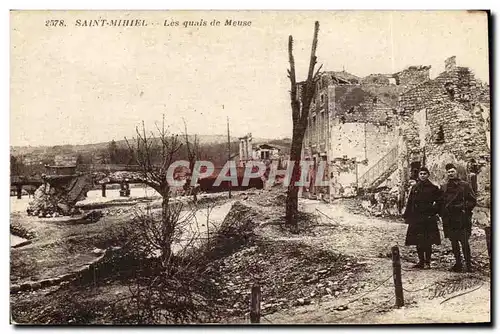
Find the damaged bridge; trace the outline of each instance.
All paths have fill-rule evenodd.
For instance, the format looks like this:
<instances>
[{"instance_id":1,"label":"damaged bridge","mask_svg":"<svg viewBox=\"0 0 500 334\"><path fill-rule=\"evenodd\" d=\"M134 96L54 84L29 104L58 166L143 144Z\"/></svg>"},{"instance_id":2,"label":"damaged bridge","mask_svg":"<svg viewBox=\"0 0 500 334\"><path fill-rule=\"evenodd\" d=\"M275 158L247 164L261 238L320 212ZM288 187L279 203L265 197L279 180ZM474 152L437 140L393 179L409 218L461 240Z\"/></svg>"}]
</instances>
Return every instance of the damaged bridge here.
<instances>
[{"instance_id":1,"label":"damaged bridge","mask_svg":"<svg viewBox=\"0 0 500 334\"><path fill-rule=\"evenodd\" d=\"M106 184L118 183L125 185L124 195L129 195L128 183L144 183L144 179L136 166L96 165L78 165L52 166L46 165L46 173L39 176L28 177L16 176L11 176L11 187L16 187L17 197L21 199L23 186L33 186L37 187L32 200L28 205L27 214L42 217L52 217L60 215L70 215L74 213L76 203L86 198L87 192L99 183L105 189Z\"/></svg>"}]
</instances>

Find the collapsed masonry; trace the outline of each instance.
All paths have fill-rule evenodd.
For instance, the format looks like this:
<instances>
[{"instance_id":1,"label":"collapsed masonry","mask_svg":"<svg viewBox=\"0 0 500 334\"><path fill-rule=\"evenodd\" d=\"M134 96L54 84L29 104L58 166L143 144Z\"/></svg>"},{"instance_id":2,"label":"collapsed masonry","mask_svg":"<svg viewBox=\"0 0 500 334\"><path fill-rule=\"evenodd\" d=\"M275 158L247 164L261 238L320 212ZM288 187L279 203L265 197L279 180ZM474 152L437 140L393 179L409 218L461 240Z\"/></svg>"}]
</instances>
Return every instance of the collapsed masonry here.
<instances>
[{"instance_id":1,"label":"collapsed masonry","mask_svg":"<svg viewBox=\"0 0 500 334\"><path fill-rule=\"evenodd\" d=\"M33 199L28 205L27 214L40 217L55 217L61 215L71 215L79 211L75 208L76 203L85 199L88 191L92 189L96 184L105 185L109 183L115 183L119 184L126 183L146 183L141 173L135 172L121 171L110 173L89 173L85 174L76 172L76 165L68 166L47 166L47 175L41 176L44 182L35 192Z\"/></svg>"},{"instance_id":2,"label":"collapsed masonry","mask_svg":"<svg viewBox=\"0 0 500 334\"><path fill-rule=\"evenodd\" d=\"M400 154L398 163L401 174L398 178L405 180L416 178L415 169L425 164L431 172L431 181L440 184L446 179L444 166L450 162L456 164L460 177L470 182L478 193L478 205L490 208L491 189L490 170L490 97L489 86L477 80L469 68L456 66L455 56L446 60L446 70L434 79L425 82L401 95L400 101L402 154Z\"/></svg>"},{"instance_id":3,"label":"collapsed masonry","mask_svg":"<svg viewBox=\"0 0 500 334\"><path fill-rule=\"evenodd\" d=\"M310 185L302 190L305 196L322 197L328 200L337 198L355 196L362 192L387 192L379 198L388 198L401 211L411 180L416 178L415 171L424 164L431 170L431 181L440 184L445 182L444 164L452 162L458 166L461 178L477 184L480 206L490 206L490 100L489 86L477 80L469 68L456 66L455 56L445 60L445 72L430 80L430 66L413 66L394 74L372 74L362 79L346 72L322 72L317 83L316 95L312 102L304 144L304 159L314 162L309 174ZM320 161L326 161L328 166L323 179L330 181L328 187L318 187L314 185L315 169Z\"/></svg>"},{"instance_id":4,"label":"collapsed masonry","mask_svg":"<svg viewBox=\"0 0 500 334\"><path fill-rule=\"evenodd\" d=\"M33 199L29 204L27 210L28 215L43 217L55 217L61 215L70 215L77 212L74 207L77 202L85 199L87 193L92 187L93 184L91 175L50 175L43 177L44 182L35 192Z\"/></svg>"},{"instance_id":5,"label":"collapsed masonry","mask_svg":"<svg viewBox=\"0 0 500 334\"><path fill-rule=\"evenodd\" d=\"M127 185L132 183L141 184L146 184L151 183L142 172L133 171L97 172L84 174L76 172L76 165L68 166L47 166L47 174L42 176L43 183L35 192L33 199L28 205L27 214L40 217L53 217L71 215L79 212L75 207L76 203L85 199L88 191L99 185L105 188L107 184L116 184ZM171 196L180 195L192 194L194 187L171 187ZM186 175L185 171L181 169L174 172L174 180L186 179ZM199 183L213 183L213 178L201 178Z\"/></svg>"}]
</instances>

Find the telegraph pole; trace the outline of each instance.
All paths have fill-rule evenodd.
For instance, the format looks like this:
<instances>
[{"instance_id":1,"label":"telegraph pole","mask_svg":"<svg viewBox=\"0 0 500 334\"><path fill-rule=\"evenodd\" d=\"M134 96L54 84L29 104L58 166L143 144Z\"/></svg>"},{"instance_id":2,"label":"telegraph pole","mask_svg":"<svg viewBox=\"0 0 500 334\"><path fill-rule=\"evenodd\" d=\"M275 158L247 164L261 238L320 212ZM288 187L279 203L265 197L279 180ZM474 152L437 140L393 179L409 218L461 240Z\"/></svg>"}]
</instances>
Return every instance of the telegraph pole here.
<instances>
[{"instance_id":1,"label":"telegraph pole","mask_svg":"<svg viewBox=\"0 0 500 334\"><path fill-rule=\"evenodd\" d=\"M228 157L228 163L231 159L231 151L230 136L229 123L229 119L227 116L227 135ZM229 182L229 191L228 189L229 198L232 198L231 191L232 182ZM222 105L223 109L224 109L224 104L223 107Z\"/></svg>"}]
</instances>

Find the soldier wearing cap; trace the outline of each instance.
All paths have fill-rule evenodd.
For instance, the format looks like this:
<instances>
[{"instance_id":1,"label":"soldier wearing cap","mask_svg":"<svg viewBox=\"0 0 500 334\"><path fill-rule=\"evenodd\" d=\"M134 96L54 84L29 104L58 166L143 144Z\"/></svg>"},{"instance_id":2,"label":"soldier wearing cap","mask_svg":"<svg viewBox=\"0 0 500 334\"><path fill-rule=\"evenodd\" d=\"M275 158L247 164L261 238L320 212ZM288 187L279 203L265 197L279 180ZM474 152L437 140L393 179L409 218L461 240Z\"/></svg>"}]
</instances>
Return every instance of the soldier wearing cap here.
<instances>
[{"instance_id":1,"label":"soldier wearing cap","mask_svg":"<svg viewBox=\"0 0 500 334\"><path fill-rule=\"evenodd\" d=\"M429 181L430 172L425 166L419 170L417 183L412 187L410 191L406 208L403 214L403 216L408 224L408 228L405 243L407 246L416 244L419 260L414 267L429 269L430 267L432 251L432 244L439 245L441 241L437 223L438 219L437 215L441 206L442 194L438 186Z\"/></svg>"},{"instance_id":2,"label":"soldier wearing cap","mask_svg":"<svg viewBox=\"0 0 500 334\"><path fill-rule=\"evenodd\" d=\"M443 193L443 203L441 213L443 221L443 229L445 237L449 238L451 242L453 253L455 257L455 264L450 271L461 272L463 268L460 249L460 243L466 266L466 271L472 271L471 260L471 252L469 243L469 239L471 234L472 222L472 209L476 206L477 202L475 194L471 187L467 182L463 181L458 178L457 168L450 163L445 166L448 178L448 182L441 186Z\"/></svg>"}]
</instances>

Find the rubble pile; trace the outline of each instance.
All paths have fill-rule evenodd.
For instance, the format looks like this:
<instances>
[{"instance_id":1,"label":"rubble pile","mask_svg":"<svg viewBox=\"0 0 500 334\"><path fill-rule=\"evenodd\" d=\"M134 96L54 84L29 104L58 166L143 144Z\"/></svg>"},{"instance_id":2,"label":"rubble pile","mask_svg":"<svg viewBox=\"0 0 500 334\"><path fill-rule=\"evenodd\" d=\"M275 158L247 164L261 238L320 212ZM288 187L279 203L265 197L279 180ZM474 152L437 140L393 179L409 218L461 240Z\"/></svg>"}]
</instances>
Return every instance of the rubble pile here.
<instances>
[{"instance_id":1,"label":"rubble pile","mask_svg":"<svg viewBox=\"0 0 500 334\"><path fill-rule=\"evenodd\" d=\"M77 202L83 200L86 196L87 192L92 188L92 178L88 175L79 175L63 183L55 183L53 184L46 182L38 188L35 192L33 199L29 204L27 210L28 215L37 216L41 218L46 217L56 217L62 215L70 215L79 214L80 210L74 207Z\"/></svg>"},{"instance_id":2,"label":"rubble pile","mask_svg":"<svg viewBox=\"0 0 500 334\"><path fill-rule=\"evenodd\" d=\"M235 202L215 237L211 241L210 261L206 272L211 282L218 288L220 295L216 303L222 308L221 312L230 317L240 317L248 313L249 309L251 287L255 284L260 284L262 293L262 313L267 314L299 305L313 304L331 298L336 298L345 293L355 293L364 288L364 283L355 281L363 266L355 258L327 250L314 247L295 241L283 241L265 238L260 234L255 221L260 215L253 206L240 202ZM283 194L264 191L262 195L254 198L260 202L282 201Z\"/></svg>"},{"instance_id":3,"label":"rubble pile","mask_svg":"<svg viewBox=\"0 0 500 334\"><path fill-rule=\"evenodd\" d=\"M361 205L368 213L377 217L399 216L398 201L398 187L391 188L393 189L386 188L372 194L367 194L363 200Z\"/></svg>"},{"instance_id":4,"label":"rubble pile","mask_svg":"<svg viewBox=\"0 0 500 334\"><path fill-rule=\"evenodd\" d=\"M134 213L138 210L134 207L124 207L122 208L110 208L103 210L101 210L101 213L105 216L120 216Z\"/></svg>"},{"instance_id":5,"label":"rubble pile","mask_svg":"<svg viewBox=\"0 0 500 334\"><path fill-rule=\"evenodd\" d=\"M401 217L398 206L398 196L395 189L383 189L378 192L366 194L359 197L346 199L338 199L336 203L342 203L352 214L358 214L370 217L383 217L390 218Z\"/></svg>"},{"instance_id":6,"label":"rubble pile","mask_svg":"<svg viewBox=\"0 0 500 334\"><path fill-rule=\"evenodd\" d=\"M252 200L261 207L272 207L285 208L286 200L287 195L284 189L276 188L271 188L267 190L254 190L254 194L259 195Z\"/></svg>"},{"instance_id":7,"label":"rubble pile","mask_svg":"<svg viewBox=\"0 0 500 334\"><path fill-rule=\"evenodd\" d=\"M245 248L225 258L215 261L212 265L212 282L221 289L221 298L218 302L228 307L224 311L232 316L242 316L248 313L249 309L251 287L255 284L260 284L262 293L262 313L267 314L299 305L313 304L329 298L336 298L342 294L349 293L355 293L364 287L364 283L355 280L363 265L357 263L356 259L340 254L315 248L301 243L258 240L251 246Z\"/></svg>"}]
</instances>

